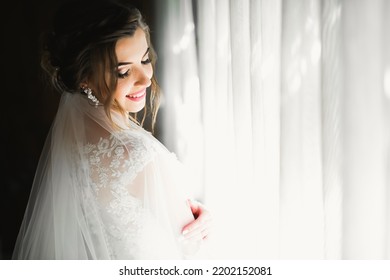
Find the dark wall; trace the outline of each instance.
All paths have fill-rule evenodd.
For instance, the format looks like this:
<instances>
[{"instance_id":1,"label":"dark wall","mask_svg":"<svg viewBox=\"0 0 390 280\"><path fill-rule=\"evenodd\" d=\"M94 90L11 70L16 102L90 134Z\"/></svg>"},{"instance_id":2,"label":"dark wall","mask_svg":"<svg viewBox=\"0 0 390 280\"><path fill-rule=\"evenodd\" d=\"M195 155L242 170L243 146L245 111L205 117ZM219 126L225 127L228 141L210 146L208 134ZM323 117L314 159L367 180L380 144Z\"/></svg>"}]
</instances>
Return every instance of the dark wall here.
<instances>
[{"instance_id":1,"label":"dark wall","mask_svg":"<svg viewBox=\"0 0 390 280\"><path fill-rule=\"evenodd\" d=\"M3 8L1 17L2 55L1 63L2 75L1 116L2 146L2 171L0 193L0 259L10 259L15 241L27 202L36 167L45 138L55 114L60 96L48 88L43 81L42 74L39 64L39 39L41 31L48 28L52 13L61 2L67 0L14 0L7 3L8 9ZM135 1L143 13L153 31L153 0Z\"/></svg>"}]
</instances>

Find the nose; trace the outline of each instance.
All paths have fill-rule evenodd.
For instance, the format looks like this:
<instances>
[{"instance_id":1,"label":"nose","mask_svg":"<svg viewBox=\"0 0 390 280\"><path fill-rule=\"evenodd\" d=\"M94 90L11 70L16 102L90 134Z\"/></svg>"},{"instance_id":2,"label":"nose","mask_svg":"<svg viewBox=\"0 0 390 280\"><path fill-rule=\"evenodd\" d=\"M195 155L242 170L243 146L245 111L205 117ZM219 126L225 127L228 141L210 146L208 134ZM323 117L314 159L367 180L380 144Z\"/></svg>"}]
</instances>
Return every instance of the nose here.
<instances>
[{"instance_id":1,"label":"nose","mask_svg":"<svg viewBox=\"0 0 390 280\"><path fill-rule=\"evenodd\" d=\"M153 74L153 70L152 67L146 66L139 66L141 67L137 67L136 73L134 73L135 80L134 83L135 86L143 86L147 87L150 86L151 82L151 78Z\"/></svg>"}]
</instances>

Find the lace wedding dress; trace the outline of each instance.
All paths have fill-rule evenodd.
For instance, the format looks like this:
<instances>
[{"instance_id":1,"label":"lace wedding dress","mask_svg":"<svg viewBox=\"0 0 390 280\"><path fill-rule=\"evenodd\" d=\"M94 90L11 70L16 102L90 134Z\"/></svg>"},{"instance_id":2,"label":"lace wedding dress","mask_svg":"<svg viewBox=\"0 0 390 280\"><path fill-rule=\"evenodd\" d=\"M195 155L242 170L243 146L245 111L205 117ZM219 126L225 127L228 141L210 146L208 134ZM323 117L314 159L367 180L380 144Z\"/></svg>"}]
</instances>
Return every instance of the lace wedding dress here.
<instances>
[{"instance_id":1,"label":"lace wedding dress","mask_svg":"<svg viewBox=\"0 0 390 280\"><path fill-rule=\"evenodd\" d=\"M182 242L180 238L182 227L194 219L187 202L187 197L184 191L191 182L177 158L148 132L134 123L117 115L113 115L113 121L122 128L114 127L109 121L102 106L95 107L81 94L63 93L58 112L45 144L37 170L28 204L14 250L13 259L181 259L196 252L199 244Z\"/></svg>"}]
</instances>

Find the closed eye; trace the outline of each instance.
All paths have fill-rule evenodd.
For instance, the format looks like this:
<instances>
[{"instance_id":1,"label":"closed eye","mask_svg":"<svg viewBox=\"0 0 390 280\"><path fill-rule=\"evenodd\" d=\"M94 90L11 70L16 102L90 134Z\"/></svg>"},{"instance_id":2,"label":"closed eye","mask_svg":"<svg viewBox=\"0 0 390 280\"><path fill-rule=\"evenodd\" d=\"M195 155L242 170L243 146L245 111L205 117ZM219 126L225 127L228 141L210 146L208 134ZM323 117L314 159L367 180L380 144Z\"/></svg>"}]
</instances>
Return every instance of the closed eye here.
<instances>
[{"instance_id":1,"label":"closed eye","mask_svg":"<svg viewBox=\"0 0 390 280\"><path fill-rule=\"evenodd\" d=\"M147 58L147 59L140 62L144 65L151 63L151 59L149 58Z\"/></svg>"},{"instance_id":2,"label":"closed eye","mask_svg":"<svg viewBox=\"0 0 390 280\"><path fill-rule=\"evenodd\" d=\"M122 78L121 79L128 77L130 73L129 71L131 70L129 68L126 72L122 73L118 72L118 78Z\"/></svg>"}]
</instances>

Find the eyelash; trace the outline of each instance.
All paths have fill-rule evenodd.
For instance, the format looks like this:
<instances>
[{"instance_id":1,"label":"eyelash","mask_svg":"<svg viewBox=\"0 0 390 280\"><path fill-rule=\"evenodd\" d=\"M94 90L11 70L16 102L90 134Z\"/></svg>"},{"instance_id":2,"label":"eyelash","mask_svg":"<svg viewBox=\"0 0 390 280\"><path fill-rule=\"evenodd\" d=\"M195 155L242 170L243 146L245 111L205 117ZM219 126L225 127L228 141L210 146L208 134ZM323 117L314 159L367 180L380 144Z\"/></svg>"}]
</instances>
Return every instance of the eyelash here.
<instances>
[{"instance_id":1,"label":"eyelash","mask_svg":"<svg viewBox=\"0 0 390 280\"><path fill-rule=\"evenodd\" d=\"M125 78L129 76L129 70L131 69L129 69L124 73L118 73L118 78L122 78L121 79Z\"/></svg>"},{"instance_id":2,"label":"eyelash","mask_svg":"<svg viewBox=\"0 0 390 280\"><path fill-rule=\"evenodd\" d=\"M151 59L149 58L143 61L140 62L144 65L151 63Z\"/></svg>"},{"instance_id":3,"label":"eyelash","mask_svg":"<svg viewBox=\"0 0 390 280\"><path fill-rule=\"evenodd\" d=\"M118 78L124 79L124 78L128 77L130 73L130 69L129 69L124 73L118 73ZM146 65L151 63L151 59L149 58L143 61L141 61L141 64Z\"/></svg>"}]
</instances>

